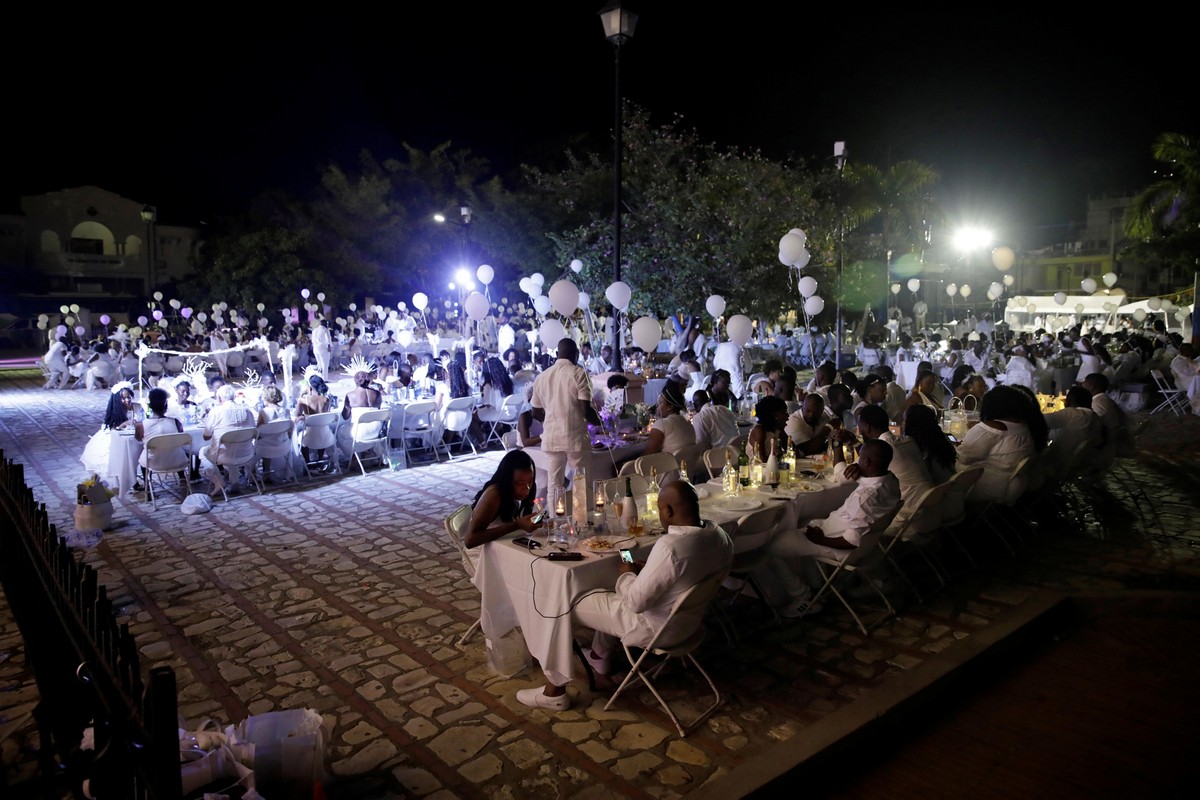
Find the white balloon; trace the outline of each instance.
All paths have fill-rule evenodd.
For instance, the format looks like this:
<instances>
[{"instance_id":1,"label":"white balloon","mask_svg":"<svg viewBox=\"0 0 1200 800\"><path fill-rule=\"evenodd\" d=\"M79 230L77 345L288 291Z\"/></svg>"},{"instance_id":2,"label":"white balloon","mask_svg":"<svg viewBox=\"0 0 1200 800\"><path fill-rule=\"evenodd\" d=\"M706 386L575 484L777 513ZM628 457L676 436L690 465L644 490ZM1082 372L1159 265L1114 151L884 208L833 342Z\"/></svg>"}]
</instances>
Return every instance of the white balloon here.
<instances>
[{"instance_id":1,"label":"white balloon","mask_svg":"<svg viewBox=\"0 0 1200 800\"><path fill-rule=\"evenodd\" d=\"M75 326L75 333L81 337L86 331L85 327L81 325Z\"/></svg>"},{"instance_id":2,"label":"white balloon","mask_svg":"<svg viewBox=\"0 0 1200 800\"><path fill-rule=\"evenodd\" d=\"M969 297L972 291L970 285L964 285L959 289L959 293L961 297L965 298Z\"/></svg>"},{"instance_id":3,"label":"white balloon","mask_svg":"<svg viewBox=\"0 0 1200 800\"><path fill-rule=\"evenodd\" d=\"M60 314L66 314L70 313L70 305L60 305Z\"/></svg>"},{"instance_id":4,"label":"white balloon","mask_svg":"<svg viewBox=\"0 0 1200 800\"><path fill-rule=\"evenodd\" d=\"M916 278L911 278L907 283L907 288L912 292L917 292L920 288L920 280Z\"/></svg>"},{"instance_id":5,"label":"white balloon","mask_svg":"<svg viewBox=\"0 0 1200 800\"><path fill-rule=\"evenodd\" d=\"M798 269L802 269L808 265L811 259L811 253L805 248L798 259L790 266L792 266Z\"/></svg>"},{"instance_id":6,"label":"white balloon","mask_svg":"<svg viewBox=\"0 0 1200 800\"><path fill-rule=\"evenodd\" d=\"M1003 282L1006 287L1010 287L1014 285L1015 281L1014 276L1010 275L1005 275L1003 278Z\"/></svg>"},{"instance_id":7,"label":"white balloon","mask_svg":"<svg viewBox=\"0 0 1200 800\"><path fill-rule=\"evenodd\" d=\"M1161 300L1161 310L1168 312L1172 311L1175 307L1173 302L1169 299L1165 298Z\"/></svg>"},{"instance_id":8,"label":"white balloon","mask_svg":"<svg viewBox=\"0 0 1200 800\"><path fill-rule=\"evenodd\" d=\"M406 348L413 343L413 334L411 330L405 329L401 329L397 335L397 341L404 347Z\"/></svg>"},{"instance_id":9,"label":"white balloon","mask_svg":"<svg viewBox=\"0 0 1200 800\"><path fill-rule=\"evenodd\" d=\"M202 322L207 321L207 314L204 312L200 312L195 316Z\"/></svg>"},{"instance_id":10,"label":"white balloon","mask_svg":"<svg viewBox=\"0 0 1200 800\"><path fill-rule=\"evenodd\" d=\"M573 259L570 263L570 268L573 272L577 274L581 272L583 268L583 262L579 259Z\"/></svg>"},{"instance_id":11,"label":"white balloon","mask_svg":"<svg viewBox=\"0 0 1200 800\"><path fill-rule=\"evenodd\" d=\"M479 281L486 286L490 284L494 278L494 270L490 265L484 264L477 268L476 275Z\"/></svg>"},{"instance_id":12,"label":"white balloon","mask_svg":"<svg viewBox=\"0 0 1200 800\"><path fill-rule=\"evenodd\" d=\"M956 284L950 282L945 288L946 294L951 297L954 297L958 292L958 288Z\"/></svg>"},{"instance_id":13,"label":"white balloon","mask_svg":"<svg viewBox=\"0 0 1200 800\"><path fill-rule=\"evenodd\" d=\"M310 290L306 288L303 288L300 293L302 297L307 300L310 296Z\"/></svg>"},{"instance_id":14,"label":"white balloon","mask_svg":"<svg viewBox=\"0 0 1200 800\"><path fill-rule=\"evenodd\" d=\"M173 309L179 310L182 304L179 300L175 299L170 299L169 304Z\"/></svg>"},{"instance_id":15,"label":"white balloon","mask_svg":"<svg viewBox=\"0 0 1200 800\"><path fill-rule=\"evenodd\" d=\"M819 314L824 310L825 304L823 298L815 295L806 300L804 306L805 313L810 316L815 316Z\"/></svg>"},{"instance_id":16,"label":"white balloon","mask_svg":"<svg viewBox=\"0 0 1200 800\"><path fill-rule=\"evenodd\" d=\"M750 340L752 333L752 321L745 315L738 314L730 317L727 323L727 331L730 341L739 346L743 346Z\"/></svg>"},{"instance_id":17,"label":"white balloon","mask_svg":"<svg viewBox=\"0 0 1200 800\"><path fill-rule=\"evenodd\" d=\"M338 317L334 319L337 326L342 327L346 325L346 319L342 317Z\"/></svg>"},{"instance_id":18,"label":"white balloon","mask_svg":"<svg viewBox=\"0 0 1200 800\"><path fill-rule=\"evenodd\" d=\"M1077 303L1073 309L1078 313L1083 313L1085 306L1081 303Z\"/></svg>"},{"instance_id":19,"label":"white balloon","mask_svg":"<svg viewBox=\"0 0 1200 800\"><path fill-rule=\"evenodd\" d=\"M989 288L996 293L999 294L1003 292L1003 287L999 281L995 281L991 283Z\"/></svg>"},{"instance_id":20,"label":"white balloon","mask_svg":"<svg viewBox=\"0 0 1200 800\"><path fill-rule=\"evenodd\" d=\"M521 291L527 294L529 293L531 289L533 284L529 277L522 277L519 281L519 287Z\"/></svg>"},{"instance_id":21,"label":"white balloon","mask_svg":"<svg viewBox=\"0 0 1200 800\"><path fill-rule=\"evenodd\" d=\"M352 311L356 311L357 307L356 303L352 302L348 304L348 308Z\"/></svg>"},{"instance_id":22,"label":"white balloon","mask_svg":"<svg viewBox=\"0 0 1200 800\"><path fill-rule=\"evenodd\" d=\"M412 301L414 307L421 311L425 310L428 304L428 296L419 292L414 294Z\"/></svg>"},{"instance_id":23,"label":"white balloon","mask_svg":"<svg viewBox=\"0 0 1200 800\"><path fill-rule=\"evenodd\" d=\"M1026 311L1031 314L1037 312L1037 305L1031 303L1026 306Z\"/></svg>"},{"instance_id":24,"label":"white balloon","mask_svg":"<svg viewBox=\"0 0 1200 800\"><path fill-rule=\"evenodd\" d=\"M1147 317L1147 313L1145 309L1137 308L1133 313L1134 319L1140 322L1144 321Z\"/></svg>"},{"instance_id":25,"label":"white balloon","mask_svg":"<svg viewBox=\"0 0 1200 800\"><path fill-rule=\"evenodd\" d=\"M1117 310L1116 304L1109 302L1103 303L1103 310L1109 313L1111 313Z\"/></svg>"},{"instance_id":26,"label":"white balloon","mask_svg":"<svg viewBox=\"0 0 1200 800\"><path fill-rule=\"evenodd\" d=\"M1153 311L1159 311L1163 306L1163 302L1160 298L1154 297L1150 297L1147 301L1148 308Z\"/></svg>"},{"instance_id":27,"label":"white balloon","mask_svg":"<svg viewBox=\"0 0 1200 800\"><path fill-rule=\"evenodd\" d=\"M624 281L618 281L611 284L606 290L605 296L615 308L623 312L627 310L631 297L631 289Z\"/></svg>"},{"instance_id":28,"label":"white balloon","mask_svg":"<svg viewBox=\"0 0 1200 800\"><path fill-rule=\"evenodd\" d=\"M557 348L558 342L566 337L566 332L562 324L556 319L551 318L544 321L538 329L538 333L545 347Z\"/></svg>"},{"instance_id":29,"label":"white balloon","mask_svg":"<svg viewBox=\"0 0 1200 800\"><path fill-rule=\"evenodd\" d=\"M999 292L993 288L989 287L986 295L989 300L994 301L998 300L1000 296L1000 292Z\"/></svg>"},{"instance_id":30,"label":"white balloon","mask_svg":"<svg viewBox=\"0 0 1200 800\"><path fill-rule=\"evenodd\" d=\"M1101 277L1105 285L1110 288L1114 286L1118 282L1118 277L1115 272L1107 272Z\"/></svg>"},{"instance_id":31,"label":"white balloon","mask_svg":"<svg viewBox=\"0 0 1200 800\"><path fill-rule=\"evenodd\" d=\"M902 289L901 285L898 283L893 283L890 288L893 295L898 295Z\"/></svg>"},{"instance_id":32,"label":"white balloon","mask_svg":"<svg viewBox=\"0 0 1200 800\"><path fill-rule=\"evenodd\" d=\"M535 284L540 287L544 286L545 280L544 276L539 272L535 272L530 276L530 280Z\"/></svg>"},{"instance_id":33,"label":"white balloon","mask_svg":"<svg viewBox=\"0 0 1200 800\"><path fill-rule=\"evenodd\" d=\"M77 304L71 304L70 309L71 312L77 314L80 312L80 306Z\"/></svg>"},{"instance_id":34,"label":"white balloon","mask_svg":"<svg viewBox=\"0 0 1200 800\"><path fill-rule=\"evenodd\" d=\"M992 261L994 266L1001 271L1006 271L1010 269L1015 262L1015 253L1011 248L1004 246L996 248L992 252Z\"/></svg>"},{"instance_id":35,"label":"white balloon","mask_svg":"<svg viewBox=\"0 0 1200 800\"><path fill-rule=\"evenodd\" d=\"M160 290L153 293L154 300L162 302L161 301L163 298L163 294Z\"/></svg>"},{"instance_id":36,"label":"white balloon","mask_svg":"<svg viewBox=\"0 0 1200 800\"><path fill-rule=\"evenodd\" d=\"M806 298L812 297L816 293L817 287L817 282L812 276L803 276L798 282L798 288L801 295Z\"/></svg>"},{"instance_id":37,"label":"white balloon","mask_svg":"<svg viewBox=\"0 0 1200 800\"><path fill-rule=\"evenodd\" d=\"M144 316L139 316L137 319L138 324L143 327L148 324L148 318Z\"/></svg>"},{"instance_id":38,"label":"white balloon","mask_svg":"<svg viewBox=\"0 0 1200 800\"><path fill-rule=\"evenodd\" d=\"M578 302L578 309L584 310L588 308L590 304L590 295L585 292L580 292Z\"/></svg>"},{"instance_id":39,"label":"white balloon","mask_svg":"<svg viewBox=\"0 0 1200 800\"><path fill-rule=\"evenodd\" d=\"M549 297L539 295L539 296L533 299L533 306L539 315L545 316L552 308L552 303Z\"/></svg>"},{"instance_id":40,"label":"white balloon","mask_svg":"<svg viewBox=\"0 0 1200 800\"><path fill-rule=\"evenodd\" d=\"M56 334L59 336L63 336L68 333L68 329L66 325L62 324L56 326Z\"/></svg>"},{"instance_id":41,"label":"white balloon","mask_svg":"<svg viewBox=\"0 0 1200 800\"><path fill-rule=\"evenodd\" d=\"M710 295L706 301L706 309L710 315L715 318L719 317L724 313L726 306L726 301L721 295Z\"/></svg>"},{"instance_id":42,"label":"white balloon","mask_svg":"<svg viewBox=\"0 0 1200 800\"><path fill-rule=\"evenodd\" d=\"M802 256L805 251L806 239L790 232L782 237L779 244L780 261L787 266L793 266Z\"/></svg>"},{"instance_id":43,"label":"white balloon","mask_svg":"<svg viewBox=\"0 0 1200 800\"><path fill-rule=\"evenodd\" d=\"M1090 294L1094 293L1098 289L1096 281L1092 278L1089 277L1082 280L1080 285L1084 292Z\"/></svg>"},{"instance_id":44,"label":"white balloon","mask_svg":"<svg viewBox=\"0 0 1200 800\"><path fill-rule=\"evenodd\" d=\"M579 290L571 281L563 279L555 282L550 288L548 295L551 304L555 311L564 316L570 316L577 309L579 300Z\"/></svg>"},{"instance_id":45,"label":"white balloon","mask_svg":"<svg viewBox=\"0 0 1200 800\"><path fill-rule=\"evenodd\" d=\"M632 337L635 345L648 353L656 352L662 336L662 327L660 322L652 316L644 316L636 320L631 327Z\"/></svg>"},{"instance_id":46,"label":"white balloon","mask_svg":"<svg viewBox=\"0 0 1200 800\"><path fill-rule=\"evenodd\" d=\"M1054 302L1058 305L1065 305L1067 298L1066 292L1059 291L1054 294L1053 297Z\"/></svg>"},{"instance_id":47,"label":"white balloon","mask_svg":"<svg viewBox=\"0 0 1200 800\"><path fill-rule=\"evenodd\" d=\"M486 317L489 309L489 304L487 298L482 294L476 291L468 295L464 302L464 308L468 316L475 321L481 321Z\"/></svg>"},{"instance_id":48,"label":"white balloon","mask_svg":"<svg viewBox=\"0 0 1200 800\"><path fill-rule=\"evenodd\" d=\"M540 296L542 296L542 285L539 284L531 280L529 284L529 289L528 294L531 299L535 299Z\"/></svg>"}]
</instances>

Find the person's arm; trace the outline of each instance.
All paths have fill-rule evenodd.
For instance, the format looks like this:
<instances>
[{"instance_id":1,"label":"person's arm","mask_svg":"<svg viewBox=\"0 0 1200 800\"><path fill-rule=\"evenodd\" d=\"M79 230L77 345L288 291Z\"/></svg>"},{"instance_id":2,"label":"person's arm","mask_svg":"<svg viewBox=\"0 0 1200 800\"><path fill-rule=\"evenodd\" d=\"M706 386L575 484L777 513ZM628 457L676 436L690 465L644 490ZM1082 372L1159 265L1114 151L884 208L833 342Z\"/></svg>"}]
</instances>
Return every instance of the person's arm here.
<instances>
[{"instance_id":1,"label":"person's arm","mask_svg":"<svg viewBox=\"0 0 1200 800\"><path fill-rule=\"evenodd\" d=\"M654 606L656 602L674 583L679 575L679 570L669 552L669 548L656 546L651 551L646 563L639 571L634 565L622 564L615 588L615 592L624 606L635 613L642 613Z\"/></svg>"},{"instance_id":2,"label":"person's arm","mask_svg":"<svg viewBox=\"0 0 1200 800\"><path fill-rule=\"evenodd\" d=\"M139 441L143 441L144 437L144 427L142 422L136 422L134 428L135 426L135 438Z\"/></svg>"},{"instance_id":3,"label":"person's arm","mask_svg":"<svg viewBox=\"0 0 1200 800\"><path fill-rule=\"evenodd\" d=\"M490 486L482 495L475 507L468 528L464 543L469 550L518 530L531 532L539 526L533 523L533 514L515 518L512 522L505 522L498 519L501 498L499 491Z\"/></svg>"},{"instance_id":4,"label":"person's arm","mask_svg":"<svg viewBox=\"0 0 1200 800\"><path fill-rule=\"evenodd\" d=\"M650 432L646 448L643 454L648 455L656 454L662 452L665 441L665 435L661 430L654 428Z\"/></svg>"},{"instance_id":5,"label":"person's arm","mask_svg":"<svg viewBox=\"0 0 1200 800\"><path fill-rule=\"evenodd\" d=\"M531 428L533 419L533 415L531 411L527 410L520 413L518 418L517 427L519 438L523 447L530 447L540 445L541 437L531 435Z\"/></svg>"}]
</instances>

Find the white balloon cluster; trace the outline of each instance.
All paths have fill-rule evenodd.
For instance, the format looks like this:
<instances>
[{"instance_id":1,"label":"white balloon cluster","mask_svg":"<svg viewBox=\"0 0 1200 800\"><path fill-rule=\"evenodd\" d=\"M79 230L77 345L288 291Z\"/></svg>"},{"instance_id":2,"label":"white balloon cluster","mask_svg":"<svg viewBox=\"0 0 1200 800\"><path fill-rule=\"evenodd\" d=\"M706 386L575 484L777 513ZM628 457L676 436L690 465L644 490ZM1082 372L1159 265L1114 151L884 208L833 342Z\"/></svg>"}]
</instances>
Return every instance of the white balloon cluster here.
<instances>
[{"instance_id":1,"label":"white balloon cluster","mask_svg":"<svg viewBox=\"0 0 1200 800\"><path fill-rule=\"evenodd\" d=\"M794 228L782 237L779 243L779 258L782 264L799 270L807 266L811 258L811 253L806 249L807 235L802 229Z\"/></svg>"}]
</instances>

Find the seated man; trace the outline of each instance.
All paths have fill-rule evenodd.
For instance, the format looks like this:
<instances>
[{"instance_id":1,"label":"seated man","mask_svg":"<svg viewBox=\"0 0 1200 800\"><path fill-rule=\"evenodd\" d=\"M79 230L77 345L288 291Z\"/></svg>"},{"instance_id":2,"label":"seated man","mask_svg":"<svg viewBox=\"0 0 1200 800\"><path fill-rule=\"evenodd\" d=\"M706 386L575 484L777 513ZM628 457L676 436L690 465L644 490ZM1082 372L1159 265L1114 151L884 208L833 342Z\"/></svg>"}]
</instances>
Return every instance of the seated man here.
<instances>
[{"instance_id":1,"label":"seated man","mask_svg":"<svg viewBox=\"0 0 1200 800\"><path fill-rule=\"evenodd\" d=\"M817 609L812 607L813 583L819 586L820 576L815 569L803 579L787 563L792 558L818 555L841 560L858 547L871 526L891 513L901 501L899 482L889 470L892 457L892 447L877 439L868 441L861 446L857 463L859 475L856 488L841 507L824 519L812 521L806 528L783 532L776 536L767 547L770 557L766 562L781 580L783 591L788 598L778 612L786 618L797 618Z\"/></svg>"},{"instance_id":2,"label":"seated man","mask_svg":"<svg viewBox=\"0 0 1200 800\"><path fill-rule=\"evenodd\" d=\"M1131 456L1135 452L1132 432L1125 413L1107 394L1109 386L1108 378L1101 373L1091 373L1084 379L1082 386L1092 394L1091 407L1100 419L1105 435L1105 449L1117 457Z\"/></svg>"},{"instance_id":3,"label":"seated man","mask_svg":"<svg viewBox=\"0 0 1200 800\"><path fill-rule=\"evenodd\" d=\"M784 429L785 433L798 451L806 455L813 455L823 452L826 446L830 431L824 414L825 404L821 394L812 393L804 396L800 410L790 415Z\"/></svg>"},{"instance_id":4,"label":"seated man","mask_svg":"<svg viewBox=\"0 0 1200 800\"><path fill-rule=\"evenodd\" d=\"M828 420L832 420L835 427L839 421L845 430L854 431L856 423L852 410L854 403L854 397L849 385L837 383L830 386L828 390L825 413Z\"/></svg>"},{"instance_id":5,"label":"seated man","mask_svg":"<svg viewBox=\"0 0 1200 800\"><path fill-rule=\"evenodd\" d=\"M859 408L857 415L857 431L864 441L880 440L893 447L889 470L898 480L903 505L889 529L897 531L916 513L918 501L934 484L922 452L915 441L907 437L897 437L890 432L889 420L884 409L878 406L865 405ZM919 519L914 521L909 530L918 533L928 533L940 527L941 513L939 509L930 509ZM846 481L857 481L862 470L856 463L839 468L838 463L842 460L842 448L835 448L834 465L834 474L838 479Z\"/></svg>"},{"instance_id":6,"label":"seated man","mask_svg":"<svg viewBox=\"0 0 1200 800\"><path fill-rule=\"evenodd\" d=\"M1179 345L1178 354L1170 361L1170 372L1173 377L1174 387L1185 392L1189 389L1191 379L1200 372L1200 365L1195 360L1195 354L1193 346L1186 342Z\"/></svg>"},{"instance_id":7,"label":"seated man","mask_svg":"<svg viewBox=\"0 0 1200 800\"><path fill-rule=\"evenodd\" d=\"M228 384L219 386L215 394L216 404L207 416L203 436L205 440L216 442L226 431L244 428L256 428L256 417L253 411L243 404L236 401L236 390ZM217 466L218 455L226 455L233 458L245 457L254 451L255 445L253 441L232 445L220 444L216 446L211 444L203 450L202 454L205 460L212 466L211 475L213 486L211 493L214 497L222 496L221 488L223 484L224 468Z\"/></svg>"},{"instance_id":8,"label":"seated man","mask_svg":"<svg viewBox=\"0 0 1200 800\"><path fill-rule=\"evenodd\" d=\"M732 409L737 405L739 399L731 387L731 375L729 371L724 369L718 369L713 372L707 388L711 402Z\"/></svg>"},{"instance_id":9,"label":"seated man","mask_svg":"<svg viewBox=\"0 0 1200 800\"><path fill-rule=\"evenodd\" d=\"M711 403L707 390L699 389L693 395L693 403L695 411L692 421L697 443L703 444L710 448L722 447L730 444L738 438L740 434L735 415L726 407Z\"/></svg>"},{"instance_id":10,"label":"seated man","mask_svg":"<svg viewBox=\"0 0 1200 800\"><path fill-rule=\"evenodd\" d=\"M665 485L659 493L658 510L661 524L666 533L656 541L644 565L623 563L613 592L593 592L584 596L572 609L573 621L594 631L593 643L587 655L589 663L599 674L608 674L612 652L619 639L632 646L646 646L668 617L675 602L684 591L718 573L727 573L733 563L733 542L719 526L701 520L698 500L694 487L680 480ZM518 701L528 706L563 711L571 705L564 688L547 680L544 687L534 687L516 692ZM701 624L705 609L702 605L691 614L675 616L662 641L678 640Z\"/></svg>"},{"instance_id":11,"label":"seated man","mask_svg":"<svg viewBox=\"0 0 1200 800\"><path fill-rule=\"evenodd\" d=\"M1067 390L1065 401L1065 408L1044 415L1052 444L1045 456L1042 468L1044 477L1058 479L1067 477L1066 470L1073 466L1086 470L1093 469L1103 449L1104 437L1102 425L1098 416L1092 409L1092 396L1084 387L1076 385ZM1081 462L1073 465L1071 460L1080 443L1087 441L1094 446L1087 449Z\"/></svg>"}]
</instances>

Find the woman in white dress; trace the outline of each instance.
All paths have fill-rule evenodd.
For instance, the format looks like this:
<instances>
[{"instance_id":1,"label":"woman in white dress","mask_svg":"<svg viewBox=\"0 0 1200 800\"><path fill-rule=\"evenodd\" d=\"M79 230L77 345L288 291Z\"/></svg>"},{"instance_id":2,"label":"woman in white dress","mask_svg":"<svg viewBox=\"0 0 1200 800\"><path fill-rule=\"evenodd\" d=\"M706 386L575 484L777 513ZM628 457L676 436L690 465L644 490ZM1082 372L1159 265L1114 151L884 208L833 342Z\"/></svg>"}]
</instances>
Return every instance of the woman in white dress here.
<instances>
[{"instance_id":1,"label":"woman in white dress","mask_svg":"<svg viewBox=\"0 0 1200 800\"><path fill-rule=\"evenodd\" d=\"M657 417L650 433L645 452L646 455L662 452L670 453L678 459L681 453L696 445L696 433L691 423L682 413L686 408L682 384L674 379L668 379L659 396L656 409Z\"/></svg>"},{"instance_id":2,"label":"woman in white dress","mask_svg":"<svg viewBox=\"0 0 1200 800\"><path fill-rule=\"evenodd\" d=\"M1030 418L1033 413L1042 414L1034 401L1030 400L1017 387L999 386L987 392L981 404L980 423L971 427L957 451L956 471L961 472L975 466L983 466L984 472L970 495L971 503L982 504L990 502L1014 502L1026 489L1025 483L1013 481L1013 474L1022 460L1045 447L1044 433L1041 442L1035 441L1035 430Z\"/></svg>"},{"instance_id":3,"label":"woman in white dress","mask_svg":"<svg viewBox=\"0 0 1200 800\"><path fill-rule=\"evenodd\" d=\"M135 427L138 410L133 401L133 394L131 386L128 382L121 382L113 387L101 428L88 440L80 459L87 473L107 477L111 475L110 466L111 437L118 431Z\"/></svg>"},{"instance_id":4,"label":"woman in white dress","mask_svg":"<svg viewBox=\"0 0 1200 800\"><path fill-rule=\"evenodd\" d=\"M1080 354L1081 362L1076 378L1076 383L1082 383L1088 375L1103 372L1103 365L1100 357L1095 354L1090 338L1084 336L1075 345L1075 349ZM1064 391L1066 387L1062 387Z\"/></svg>"}]
</instances>

